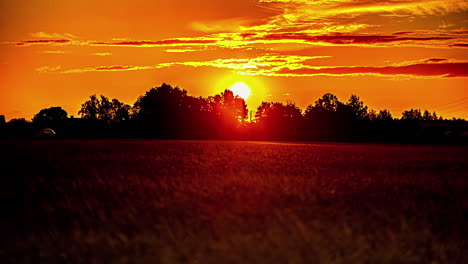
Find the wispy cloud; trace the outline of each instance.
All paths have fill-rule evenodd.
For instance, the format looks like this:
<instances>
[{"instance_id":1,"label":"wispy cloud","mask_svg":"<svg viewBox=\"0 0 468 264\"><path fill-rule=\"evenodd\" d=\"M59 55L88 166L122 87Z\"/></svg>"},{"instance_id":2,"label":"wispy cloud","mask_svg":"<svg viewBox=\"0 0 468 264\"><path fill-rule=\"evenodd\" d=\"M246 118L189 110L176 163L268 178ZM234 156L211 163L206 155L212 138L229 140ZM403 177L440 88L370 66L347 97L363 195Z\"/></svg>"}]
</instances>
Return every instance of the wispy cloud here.
<instances>
[{"instance_id":1,"label":"wispy cloud","mask_svg":"<svg viewBox=\"0 0 468 264\"><path fill-rule=\"evenodd\" d=\"M113 53L106 52L103 52L99 53L92 53L92 55L99 56L111 56L112 54Z\"/></svg>"},{"instance_id":2,"label":"wispy cloud","mask_svg":"<svg viewBox=\"0 0 468 264\"><path fill-rule=\"evenodd\" d=\"M54 50L45 50L47 51L42 51L39 53L48 54L62 54L71 53L70 51Z\"/></svg>"},{"instance_id":3,"label":"wispy cloud","mask_svg":"<svg viewBox=\"0 0 468 264\"><path fill-rule=\"evenodd\" d=\"M31 33L32 37L40 39L54 38L61 39L77 39L78 37L72 34L68 33L63 33L65 34L59 33L51 33L41 32L37 32L35 33Z\"/></svg>"},{"instance_id":4,"label":"wispy cloud","mask_svg":"<svg viewBox=\"0 0 468 264\"><path fill-rule=\"evenodd\" d=\"M131 41L109 42L90 42L89 45L94 46L111 46L122 47L126 46L131 47L156 47L175 46L196 45L200 45L215 44L217 39L199 38L177 38L175 39L168 39L156 41L145 40L139 41Z\"/></svg>"},{"instance_id":5,"label":"wispy cloud","mask_svg":"<svg viewBox=\"0 0 468 264\"><path fill-rule=\"evenodd\" d=\"M258 2L273 5L286 5L287 9L285 15L296 14L296 18L327 16L346 13L378 13L397 12L420 14L437 14L454 11L466 10L468 7L468 3L457 0L386 0L384 1L372 0L290 0L260 0Z\"/></svg>"},{"instance_id":6,"label":"wispy cloud","mask_svg":"<svg viewBox=\"0 0 468 264\"><path fill-rule=\"evenodd\" d=\"M62 66L43 66L36 69L36 71L43 73L50 73L65 74L77 73L100 72L113 72L126 71L147 70L152 69L161 68L161 66L145 66L125 65L112 65L108 66L104 66L90 67L70 69L63 69Z\"/></svg>"},{"instance_id":7,"label":"wispy cloud","mask_svg":"<svg viewBox=\"0 0 468 264\"><path fill-rule=\"evenodd\" d=\"M325 75L341 76L364 75L395 76L402 75L417 77L468 77L468 62L455 62L442 58L432 58L414 62L403 62L398 65L390 65L381 67L367 66L362 67L346 66L314 66L310 64L311 60L325 57L287 56L264 56L262 57L247 59L224 59L209 61L163 64L160 66L167 67L177 65L183 65L196 67L205 66L220 68L225 68L233 70L240 74L251 75L280 76L289 76L293 77Z\"/></svg>"},{"instance_id":8,"label":"wispy cloud","mask_svg":"<svg viewBox=\"0 0 468 264\"><path fill-rule=\"evenodd\" d=\"M41 39L39 40L28 40L19 42L15 45L21 46L25 46L39 44L51 44L55 45L68 44L72 41L68 39Z\"/></svg>"},{"instance_id":9,"label":"wispy cloud","mask_svg":"<svg viewBox=\"0 0 468 264\"><path fill-rule=\"evenodd\" d=\"M54 39L24 40L15 44L19 46L44 45L67 45L90 46L117 47L140 47L153 48L161 47L165 48L170 47L175 47L172 49L167 49L166 52L186 52L200 50L194 47L203 47L212 46L216 48L227 48L234 49L252 47L256 45L281 44L298 44L328 46L357 46L355 45L384 47L391 46L415 46L439 48L444 47L456 47L461 45L467 39L459 34L453 35L448 33L435 35L431 36L427 35L417 36L408 32L397 32L391 35L373 34L315 34L300 32L270 32L264 33L222 33L211 35L206 37L170 39L152 41L146 40L110 41L78 41L66 39Z\"/></svg>"},{"instance_id":10,"label":"wispy cloud","mask_svg":"<svg viewBox=\"0 0 468 264\"><path fill-rule=\"evenodd\" d=\"M42 66L38 68L36 68L37 73L38 72L43 73L49 73L58 72L61 68L61 66Z\"/></svg>"},{"instance_id":11,"label":"wispy cloud","mask_svg":"<svg viewBox=\"0 0 468 264\"><path fill-rule=\"evenodd\" d=\"M412 45L434 43L440 44L440 42L445 41L457 40L457 38L448 36L438 37L403 37L395 35L373 35L369 34L353 35L340 34L322 35L316 35L304 33L276 33L272 34L254 34L246 35L245 39L248 41L268 41L276 43L297 43L321 45L377 45L388 45L396 42L399 45Z\"/></svg>"},{"instance_id":12,"label":"wispy cloud","mask_svg":"<svg viewBox=\"0 0 468 264\"><path fill-rule=\"evenodd\" d=\"M198 51L200 50L194 49L166 49L165 52L172 53L180 53L193 52Z\"/></svg>"},{"instance_id":13,"label":"wispy cloud","mask_svg":"<svg viewBox=\"0 0 468 264\"><path fill-rule=\"evenodd\" d=\"M264 56L251 58L239 58L221 59L209 61L199 61L179 62L163 63L155 65L135 66L137 65L119 65L103 66L68 69L64 69L60 66L44 66L36 69L36 71L44 73L80 73L91 72L114 71L125 71L144 70L155 69L179 65L196 67L200 67L204 66L208 67L223 68L245 72L256 72L261 73L263 69L272 69L285 67L287 66L291 68L302 67L304 62L317 59L322 59L331 58L328 56L293 56L271 55Z\"/></svg>"},{"instance_id":14,"label":"wispy cloud","mask_svg":"<svg viewBox=\"0 0 468 264\"><path fill-rule=\"evenodd\" d=\"M312 60L330 58L330 56L298 56L276 55L267 55L263 56L250 58L240 58L220 59L209 61L176 62L160 64L163 67L168 67L176 65L183 65L197 67L208 66L218 68L225 68L238 71L239 73L248 74L255 73L259 75L263 74L267 74L267 71L270 71L284 67L288 67L293 68L302 67L305 62Z\"/></svg>"},{"instance_id":15,"label":"wispy cloud","mask_svg":"<svg viewBox=\"0 0 468 264\"><path fill-rule=\"evenodd\" d=\"M163 63L155 65L146 65L142 66L132 65L117 65L90 67L71 69L64 69L60 66L45 66L35 69L39 72L44 73L60 73L64 74L75 73L100 72L130 71L143 70L149 70L175 66L208 67L221 68L228 69L240 74L249 75L278 76L287 76L296 77L325 75L340 76L372 75L381 76L399 76L403 75L411 77L468 77L468 62L462 61L453 61L443 58L431 58L418 61L410 61L397 64L377 67L373 66L363 66L359 67L351 66L314 66L313 62L318 59L328 59L328 56L299 56L277 55L267 55L253 58L238 58L220 59L208 61L194 61Z\"/></svg>"},{"instance_id":16,"label":"wispy cloud","mask_svg":"<svg viewBox=\"0 0 468 264\"><path fill-rule=\"evenodd\" d=\"M468 48L468 43L455 43L457 44L450 45L450 47L461 48Z\"/></svg>"},{"instance_id":17,"label":"wispy cloud","mask_svg":"<svg viewBox=\"0 0 468 264\"><path fill-rule=\"evenodd\" d=\"M219 20L212 22L205 22L197 21L191 23L191 27L195 30L208 33L212 33L231 32L241 31L243 27L248 26L253 23L253 19L243 18L231 18L229 19Z\"/></svg>"},{"instance_id":18,"label":"wispy cloud","mask_svg":"<svg viewBox=\"0 0 468 264\"><path fill-rule=\"evenodd\" d=\"M197 21L191 24L192 29L206 33L206 36L152 40L144 40L120 38L110 40L78 40L75 35L68 33L57 33L37 32L30 35L38 39L18 41L17 46L46 45L67 45L148 48L166 48L165 52L185 52L194 51L195 47L205 46L236 49L251 48L257 45L284 45L295 44L329 46L357 46L393 47L400 46L443 48L464 48L468 40L467 20L446 21L442 18L437 19L439 26L424 28L424 23L417 24L422 29L417 31L384 32L381 14L389 19L397 18L402 21L409 22L413 21L416 16L426 18L430 16L436 17L453 12L468 12L468 2L460 0L387 0L383 1L375 0L257 0L260 7L278 10L269 17L261 20L242 17L207 22Z\"/></svg>"},{"instance_id":19,"label":"wispy cloud","mask_svg":"<svg viewBox=\"0 0 468 264\"><path fill-rule=\"evenodd\" d=\"M280 76L306 76L329 75L338 76L361 75L370 75L393 76L403 75L417 77L468 77L468 63L421 63L419 64L415 64L403 66L368 67L306 67L299 69L294 69L284 68L274 73L273 75Z\"/></svg>"}]
</instances>

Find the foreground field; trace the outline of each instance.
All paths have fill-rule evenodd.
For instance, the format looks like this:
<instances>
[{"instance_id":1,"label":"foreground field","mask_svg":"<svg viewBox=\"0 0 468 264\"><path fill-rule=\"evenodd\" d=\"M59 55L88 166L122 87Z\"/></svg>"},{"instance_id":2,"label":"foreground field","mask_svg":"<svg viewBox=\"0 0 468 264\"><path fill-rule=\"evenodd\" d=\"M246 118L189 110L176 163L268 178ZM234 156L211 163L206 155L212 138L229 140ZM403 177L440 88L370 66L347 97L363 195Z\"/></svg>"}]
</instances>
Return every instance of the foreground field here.
<instances>
[{"instance_id":1,"label":"foreground field","mask_svg":"<svg viewBox=\"0 0 468 264\"><path fill-rule=\"evenodd\" d=\"M335 144L288 144L251 142L179 141L154 141L134 140L118 141L29 141L0 143L1 181L0 194L2 210L0 263L467 263L468 205L468 147Z\"/></svg>"}]
</instances>

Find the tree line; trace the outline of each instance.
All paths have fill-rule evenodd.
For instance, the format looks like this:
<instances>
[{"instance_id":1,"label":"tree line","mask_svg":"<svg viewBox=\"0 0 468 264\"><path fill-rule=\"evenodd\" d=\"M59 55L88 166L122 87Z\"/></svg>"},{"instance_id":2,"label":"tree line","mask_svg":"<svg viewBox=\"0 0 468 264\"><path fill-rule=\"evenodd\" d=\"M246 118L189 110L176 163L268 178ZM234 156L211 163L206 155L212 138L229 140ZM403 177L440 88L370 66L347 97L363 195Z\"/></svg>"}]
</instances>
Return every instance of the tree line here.
<instances>
[{"instance_id":1,"label":"tree line","mask_svg":"<svg viewBox=\"0 0 468 264\"><path fill-rule=\"evenodd\" d=\"M14 119L5 124L0 124L0 135L4 137L22 137L39 136L43 128L51 128L61 137L79 138L83 137L100 138L115 137L177 139L241 139L264 140L292 140L385 141L427 141L466 140L467 122L460 119L447 120L433 112L427 110L411 109L403 112L400 118L394 118L388 109L377 111L368 108L357 95L352 95L344 103L331 93L327 93L302 110L292 102L262 102L255 112L249 115L244 99L234 95L232 91L226 90L217 95L206 97L195 97L188 94L186 90L164 83L160 86L152 88L137 99L132 106L115 99L110 99L103 95L92 95L82 104L78 114L80 118L68 117L68 113L60 107L52 107L40 110L29 122L24 119Z\"/></svg>"}]
</instances>

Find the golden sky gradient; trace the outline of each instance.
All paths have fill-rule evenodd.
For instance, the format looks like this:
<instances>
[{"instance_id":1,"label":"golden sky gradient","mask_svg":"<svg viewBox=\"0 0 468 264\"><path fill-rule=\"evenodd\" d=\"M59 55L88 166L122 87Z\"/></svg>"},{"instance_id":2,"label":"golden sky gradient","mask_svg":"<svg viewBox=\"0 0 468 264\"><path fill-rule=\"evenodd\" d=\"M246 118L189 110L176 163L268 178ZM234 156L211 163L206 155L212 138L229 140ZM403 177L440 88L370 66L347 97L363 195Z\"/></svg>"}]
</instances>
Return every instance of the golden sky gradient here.
<instances>
[{"instance_id":1,"label":"golden sky gradient","mask_svg":"<svg viewBox=\"0 0 468 264\"><path fill-rule=\"evenodd\" d=\"M250 110L254 110L263 101L293 101L303 109L326 92L335 93L343 102L356 93L370 107L377 110L389 109L395 117L400 117L402 111L415 107L435 111L446 118L457 117L468 118L468 2L464 0L241 0L234 1L215 0L131 0L70 1L66 0L0 0L0 112L8 119L22 117L30 119L41 109L53 106L61 106L71 115L77 115L80 105L92 94L99 94L118 99L132 105L138 96L163 82L186 89L192 96L212 96L240 81L251 87L252 94L247 101Z\"/></svg>"}]
</instances>

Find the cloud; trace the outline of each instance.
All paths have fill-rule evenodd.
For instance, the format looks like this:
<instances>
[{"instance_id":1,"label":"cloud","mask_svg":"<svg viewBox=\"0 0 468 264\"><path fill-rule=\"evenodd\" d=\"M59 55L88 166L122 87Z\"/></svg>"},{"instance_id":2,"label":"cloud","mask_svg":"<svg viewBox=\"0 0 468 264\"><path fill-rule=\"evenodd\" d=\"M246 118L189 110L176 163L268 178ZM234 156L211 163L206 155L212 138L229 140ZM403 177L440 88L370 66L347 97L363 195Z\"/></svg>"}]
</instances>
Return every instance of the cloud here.
<instances>
[{"instance_id":1,"label":"cloud","mask_svg":"<svg viewBox=\"0 0 468 264\"><path fill-rule=\"evenodd\" d=\"M265 55L265 56L250 58L238 58L220 59L208 61L196 61L163 63L155 65L138 66L136 65L119 65L103 66L69 69L64 69L60 66L43 66L35 70L42 73L60 73L64 74L75 73L100 72L137 71L138 70L149 70L175 66L207 67L222 68L232 70L237 73L247 75L280 76L300 77L307 76L317 76L321 75L342 76L372 75L383 76L399 76L403 75L411 77L468 77L468 62L451 61L444 58L431 58L418 61L403 62L396 65L390 65L378 67L370 66L315 66L311 63L318 59L326 59L331 58L328 56Z\"/></svg>"},{"instance_id":2,"label":"cloud","mask_svg":"<svg viewBox=\"0 0 468 264\"><path fill-rule=\"evenodd\" d=\"M193 52L198 51L200 50L194 49L166 49L165 52L172 53L178 53Z\"/></svg>"},{"instance_id":3,"label":"cloud","mask_svg":"<svg viewBox=\"0 0 468 264\"><path fill-rule=\"evenodd\" d=\"M266 32L256 33L246 32L244 33L223 33L213 34L205 37L189 38L179 38L158 40L154 41L150 40L101 41L93 41L61 39L51 39L27 40L16 43L19 46L42 45L66 45L120 47L176 47L176 49L167 49L166 52L186 52L199 50L199 47L213 46L219 48L227 48L232 49L253 47L259 44L298 44L328 46L359 45L384 47L385 46L416 46L440 48L441 45L445 46L454 45L454 47L460 46L459 42L465 39L458 33L452 36L450 33L434 35L421 34L422 36L416 35L410 32L397 32L390 35L378 34L316 34L308 32Z\"/></svg>"},{"instance_id":4,"label":"cloud","mask_svg":"<svg viewBox=\"0 0 468 264\"><path fill-rule=\"evenodd\" d=\"M239 31L243 27L253 23L253 19L239 18L231 18L229 19L219 20L212 22L203 22L197 21L190 24L191 28L195 30L208 33L223 32L234 32Z\"/></svg>"},{"instance_id":5,"label":"cloud","mask_svg":"<svg viewBox=\"0 0 468 264\"><path fill-rule=\"evenodd\" d=\"M219 48L229 48L231 49L253 47L259 44L301 44L326 46L347 45L386 46L414 46L433 47L438 48L442 45L446 46L460 40L460 36L443 35L445 36L407 36L400 33L391 35L367 34L315 34L308 32L281 32L277 33L265 32L258 33L246 32L244 33L222 33L214 34L204 37L169 39L156 41L144 40L145 41L132 40L113 42L89 42L89 45L94 46L133 47L185 47L185 49L167 49L166 52L184 52L195 51L194 47L205 46L215 46Z\"/></svg>"},{"instance_id":6,"label":"cloud","mask_svg":"<svg viewBox=\"0 0 468 264\"><path fill-rule=\"evenodd\" d=\"M218 43L219 39L212 37L211 38L205 37L200 37L196 38L179 38L158 40L154 41L150 40L133 40L111 41L103 41L81 40L59 39L47 39L29 40L25 40L15 43L19 46L42 45L48 44L53 45L61 45L66 44L84 46L99 46L122 47L169 47L196 46L213 45Z\"/></svg>"},{"instance_id":7,"label":"cloud","mask_svg":"<svg viewBox=\"0 0 468 264\"><path fill-rule=\"evenodd\" d=\"M426 35L435 35L442 36L461 37L468 36L468 31L466 30L454 30L438 29L436 30L423 30L405 31L393 32L393 35L421 35L419 36Z\"/></svg>"},{"instance_id":8,"label":"cloud","mask_svg":"<svg viewBox=\"0 0 468 264\"><path fill-rule=\"evenodd\" d=\"M119 65L103 66L68 69L64 69L60 66L43 66L35 70L42 73L80 73L93 72L116 71L130 71L156 69L179 65L197 67L208 66L206 67L225 68L235 70L250 72L251 71L260 72L264 69L271 69L277 67L281 68L287 66L291 68L298 67L303 67L303 63L311 60L329 58L329 56L294 56L272 55L266 55L261 57L249 58L240 58L220 59L209 61L174 62L168 63L163 63L155 65L138 66L134 65Z\"/></svg>"},{"instance_id":9,"label":"cloud","mask_svg":"<svg viewBox=\"0 0 468 264\"><path fill-rule=\"evenodd\" d=\"M284 68L276 72L274 75L281 76L306 76L329 75L337 76L356 75L378 75L393 76L404 75L418 77L418 76L425 77L468 77L468 63L422 63L420 64L415 64L403 66L368 67L306 67L299 69L294 69Z\"/></svg>"},{"instance_id":10,"label":"cloud","mask_svg":"<svg viewBox=\"0 0 468 264\"><path fill-rule=\"evenodd\" d=\"M254 73L257 75L267 75L268 72L277 68L288 67L292 68L299 67L303 67L305 62L312 60L330 58L330 56L299 56L277 55L267 55L253 58L240 58L220 59L209 61L176 62L160 64L161 67L168 67L176 65L181 65L197 67L208 66L218 68L225 68L237 71L242 74L250 74Z\"/></svg>"},{"instance_id":11,"label":"cloud","mask_svg":"<svg viewBox=\"0 0 468 264\"><path fill-rule=\"evenodd\" d=\"M286 5L287 9L284 15L290 15L290 20L291 18L318 17L329 16L337 14L370 13L384 13L393 12L398 15L399 13L408 13L420 15L444 14L448 12L461 11L467 10L468 6L466 2L458 0L387 0L383 1L371 0L287 0L259 0L259 2L269 5Z\"/></svg>"},{"instance_id":12,"label":"cloud","mask_svg":"<svg viewBox=\"0 0 468 264\"><path fill-rule=\"evenodd\" d=\"M51 44L55 45L68 44L71 42L69 39L42 39L40 40L31 40L23 41L16 43L16 45L21 46L25 46L39 44Z\"/></svg>"},{"instance_id":13,"label":"cloud","mask_svg":"<svg viewBox=\"0 0 468 264\"><path fill-rule=\"evenodd\" d=\"M71 53L70 51L54 50L50 50L46 51L42 51L39 53L48 54L60 54Z\"/></svg>"},{"instance_id":14,"label":"cloud","mask_svg":"<svg viewBox=\"0 0 468 264\"><path fill-rule=\"evenodd\" d=\"M79 38L69 33L62 34L58 33L56 33L37 32L31 34L34 38L38 38L37 39L29 40L25 40L17 42L16 43L17 46L43 45L49 44L52 45L60 45L76 43L75 44L79 43L79 41L73 40ZM54 52L42 52L45 53L54 53ZM56 52L55 53L59 53L60 52Z\"/></svg>"},{"instance_id":15,"label":"cloud","mask_svg":"<svg viewBox=\"0 0 468 264\"><path fill-rule=\"evenodd\" d=\"M426 63L438 63L448 61L448 59L442 58L430 58L432 59L427 59L422 62Z\"/></svg>"},{"instance_id":16,"label":"cloud","mask_svg":"<svg viewBox=\"0 0 468 264\"><path fill-rule=\"evenodd\" d=\"M315 35L303 33L279 33L277 34L271 34L251 36L247 38L248 40L261 41L289 42L294 41L310 44L318 44L322 43L338 45L342 45L365 44L369 45L374 44L386 44L396 42L400 44L409 43L411 44L418 43L436 41L442 41L453 40L457 38L444 36L445 37L401 37L393 35L345 35L341 34L331 35Z\"/></svg>"},{"instance_id":17,"label":"cloud","mask_svg":"<svg viewBox=\"0 0 468 264\"><path fill-rule=\"evenodd\" d=\"M99 56L110 56L113 54L108 52L107 52L104 52L100 53L92 53L92 55Z\"/></svg>"},{"instance_id":18,"label":"cloud","mask_svg":"<svg viewBox=\"0 0 468 264\"><path fill-rule=\"evenodd\" d=\"M275 7L284 11L280 14L269 18L264 24L249 28L243 28L245 32L254 33L259 35L278 34L291 34L332 35L337 33L359 35L369 34L374 35L389 35L391 29L419 28L425 30L430 29L432 35L424 36L433 39L423 39L421 35L416 39L412 39L407 35L408 39L385 38L378 39L374 42L365 42L360 44L366 45L383 46L400 41L407 45L438 48L442 45L454 44L443 38L442 34L450 34L444 37L454 37L460 30L459 37L466 36L466 20L462 14L468 12L468 2L460 0L387 0L383 1L373 0L259 0L259 4L270 7ZM359 40L338 42L336 37L334 42L327 38L322 44L341 45L354 45ZM443 27L434 30L435 22ZM448 32L451 27L453 32ZM289 38L290 42L295 39Z\"/></svg>"},{"instance_id":19,"label":"cloud","mask_svg":"<svg viewBox=\"0 0 468 264\"><path fill-rule=\"evenodd\" d=\"M159 68L158 66L144 66L124 65L114 65L110 66L102 66L94 67L82 68L65 70L59 73L77 73L96 72L109 72L124 71L128 71L145 70Z\"/></svg>"},{"instance_id":20,"label":"cloud","mask_svg":"<svg viewBox=\"0 0 468 264\"><path fill-rule=\"evenodd\" d=\"M43 66L35 69L37 70L35 71L42 73L48 73L59 72L57 71L61 69L61 66Z\"/></svg>"},{"instance_id":21,"label":"cloud","mask_svg":"<svg viewBox=\"0 0 468 264\"><path fill-rule=\"evenodd\" d=\"M65 39L77 39L78 37L69 33L62 34L60 33L53 33L39 32L38 32L30 34L35 38L44 39L50 38Z\"/></svg>"},{"instance_id":22,"label":"cloud","mask_svg":"<svg viewBox=\"0 0 468 264\"><path fill-rule=\"evenodd\" d=\"M373 0L257 0L258 6L262 8L275 10L269 18L258 20L242 17L207 22L199 21L194 22L190 25L192 29L207 33L205 36L189 38L176 38L157 40L132 40L124 38L115 38L111 40L77 40L77 37L69 33L55 33L37 32L32 34L37 40L25 40L17 43L18 46L40 45L61 45L65 44L89 46L124 47L160 47L167 48L165 52L185 52L194 51L196 47L207 46L235 49L253 48L257 45L277 45L273 49L290 44L330 46L354 46L397 47L402 46L444 48L448 47L461 48L467 47L464 43L468 34L466 27L466 20L459 19L460 14L449 19L441 16L445 14L456 12L466 13L468 9L468 2L460 0L387 0L383 1ZM389 27L396 32L392 33L385 30L386 25L394 22L398 20L399 26ZM432 25L434 21L443 25L453 25L453 30L446 27L436 28ZM404 31L406 23L414 23L410 28L419 28L422 30L410 31ZM420 17L422 21L412 22L416 16ZM435 16L433 21L427 20L429 16Z\"/></svg>"},{"instance_id":23,"label":"cloud","mask_svg":"<svg viewBox=\"0 0 468 264\"><path fill-rule=\"evenodd\" d=\"M217 43L215 39L198 38L179 38L177 39L168 39L156 41L151 41L147 40L141 41L131 41L109 42L91 42L90 45L93 46L117 46L140 47L153 47L174 46L197 45L202 45L213 44Z\"/></svg>"},{"instance_id":24,"label":"cloud","mask_svg":"<svg viewBox=\"0 0 468 264\"><path fill-rule=\"evenodd\" d=\"M450 45L450 47L461 48L468 48L468 43L455 43L457 44Z\"/></svg>"},{"instance_id":25,"label":"cloud","mask_svg":"<svg viewBox=\"0 0 468 264\"><path fill-rule=\"evenodd\" d=\"M326 75L341 76L366 75L393 76L398 76L403 75L415 77L468 77L468 62L453 62L443 58L433 58L410 62L403 62L397 65L390 65L381 67L365 66L361 67L347 66L331 66L326 67L320 66L314 66L309 63L316 59L329 58L320 56L315 57L299 56L289 56L285 55L277 56L263 56L255 58L237 59L223 59L208 61L168 63L159 65L162 67L167 67L175 65L181 65L197 67L205 66L211 67L231 69L240 74L251 75L278 76L289 76L293 77Z\"/></svg>"},{"instance_id":26,"label":"cloud","mask_svg":"<svg viewBox=\"0 0 468 264\"><path fill-rule=\"evenodd\" d=\"M124 65L112 65L110 66L104 66L90 67L82 68L68 69L60 70L63 68L60 66L41 66L35 70L41 73L57 73L64 74L77 73L100 72L111 72L128 71L145 70L152 69L161 68L161 66L146 66Z\"/></svg>"}]
</instances>

